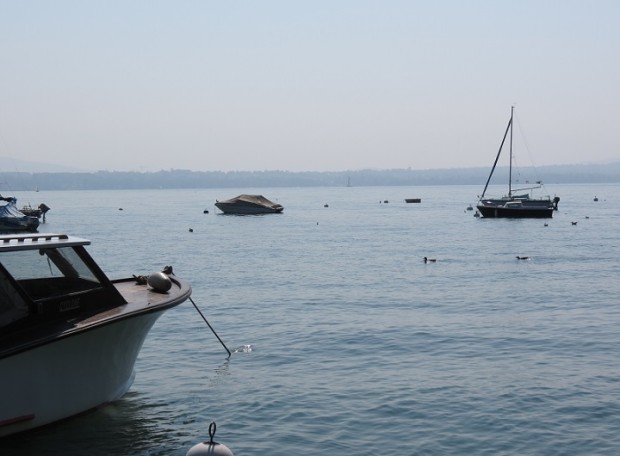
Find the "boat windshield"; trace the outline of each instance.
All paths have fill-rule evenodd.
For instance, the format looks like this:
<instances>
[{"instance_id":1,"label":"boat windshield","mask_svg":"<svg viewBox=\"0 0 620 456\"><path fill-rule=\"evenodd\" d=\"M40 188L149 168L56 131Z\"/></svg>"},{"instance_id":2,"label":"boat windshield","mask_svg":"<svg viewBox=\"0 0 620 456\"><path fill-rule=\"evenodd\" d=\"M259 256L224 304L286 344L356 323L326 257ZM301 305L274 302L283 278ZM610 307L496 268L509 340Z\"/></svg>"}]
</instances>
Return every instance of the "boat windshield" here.
<instances>
[{"instance_id":1,"label":"boat windshield","mask_svg":"<svg viewBox=\"0 0 620 456\"><path fill-rule=\"evenodd\" d=\"M1 260L3 266L15 280L19 283L32 299L39 299L46 297L65 295L90 289L101 287L100 282L95 274L72 247L61 247L59 248L47 248L7 252L3 253Z\"/></svg>"},{"instance_id":2,"label":"boat windshield","mask_svg":"<svg viewBox=\"0 0 620 456\"><path fill-rule=\"evenodd\" d=\"M56 248L11 252L7 252L2 255L2 264L16 280L41 279L46 278L63 277L81 278L86 280L98 282L96 276L71 247L65 247L63 248Z\"/></svg>"}]
</instances>

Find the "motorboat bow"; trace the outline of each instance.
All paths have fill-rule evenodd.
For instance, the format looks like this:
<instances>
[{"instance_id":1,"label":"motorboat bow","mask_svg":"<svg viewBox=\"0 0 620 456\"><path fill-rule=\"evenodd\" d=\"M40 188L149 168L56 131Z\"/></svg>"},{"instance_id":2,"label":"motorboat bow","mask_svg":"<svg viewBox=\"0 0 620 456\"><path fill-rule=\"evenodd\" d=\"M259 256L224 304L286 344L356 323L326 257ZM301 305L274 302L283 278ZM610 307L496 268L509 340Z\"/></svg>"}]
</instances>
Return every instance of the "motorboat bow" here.
<instances>
[{"instance_id":1,"label":"motorboat bow","mask_svg":"<svg viewBox=\"0 0 620 456\"><path fill-rule=\"evenodd\" d=\"M17 234L0 236L0 437L28 430L79 414L117 400L127 392L134 380L134 364L147 334L157 319L167 310L187 300L191 294L191 286L174 275L171 266L152 275L110 280L85 249L91 241L62 234Z\"/></svg>"}]
</instances>

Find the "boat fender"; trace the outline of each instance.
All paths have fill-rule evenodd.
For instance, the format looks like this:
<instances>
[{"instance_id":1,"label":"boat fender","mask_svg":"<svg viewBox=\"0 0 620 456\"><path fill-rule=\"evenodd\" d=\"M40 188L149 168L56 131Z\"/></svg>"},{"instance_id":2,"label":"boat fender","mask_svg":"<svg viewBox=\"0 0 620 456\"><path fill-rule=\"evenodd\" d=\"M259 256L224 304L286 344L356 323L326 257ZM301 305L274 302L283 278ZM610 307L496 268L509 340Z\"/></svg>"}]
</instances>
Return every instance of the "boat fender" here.
<instances>
[{"instance_id":1,"label":"boat fender","mask_svg":"<svg viewBox=\"0 0 620 456\"><path fill-rule=\"evenodd\" d=\"M186 456L234 456L230 449L224 445L213 441L213 437L215 433L216 427L215 422L212 422L209 427L209 432L210 440L206 442L199 443L193 446L186 454Z\"/></svg>"},{"instance_id":2,"label":"boat fender","mask_svg":"<svg viewBox=\"0 0 620 456\"><path fill-rule=\"evenodd\" d=\"M171 280L167 275L162 272L157 272L152 274L148 278L148 285L155 291L161 293L166 293L171 288L172 284Z\"/></svg>"}]
</instances>

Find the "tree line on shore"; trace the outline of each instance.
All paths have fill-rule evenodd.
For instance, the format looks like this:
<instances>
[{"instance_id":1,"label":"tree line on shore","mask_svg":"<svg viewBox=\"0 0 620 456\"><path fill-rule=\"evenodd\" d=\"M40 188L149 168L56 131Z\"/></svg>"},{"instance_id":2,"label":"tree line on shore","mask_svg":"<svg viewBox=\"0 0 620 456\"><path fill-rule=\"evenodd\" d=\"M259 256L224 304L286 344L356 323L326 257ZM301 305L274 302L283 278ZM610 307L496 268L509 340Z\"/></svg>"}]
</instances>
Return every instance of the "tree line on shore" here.
<instances>
[{"instance_id":1,"label":"tree line on shore","mask_svg":"<svg viewBox=\"0 0 620 456\"><path fill-rule=\"evenodd\" d=\"M53 190L157 189L210 188L310 187L367 186L416 186L439 185L484 185L489 173L489 168L454 168L425 170L403 169L379 170L360 170L328 172L254 171L197 171L172 169L155 172L100 171L91 173L83 172L37 172L33 173L17 172L2 173L0 193L38 189ZM524 169L517 173L513 169L513 181L528 182L520 177L529 175L529 182L542 181L547 184L582 183L620 183L620 163L599 165L566 165ZM505 184L508 180L508 167L495 170L492 183Z\"/></svg>"}]
</instances>

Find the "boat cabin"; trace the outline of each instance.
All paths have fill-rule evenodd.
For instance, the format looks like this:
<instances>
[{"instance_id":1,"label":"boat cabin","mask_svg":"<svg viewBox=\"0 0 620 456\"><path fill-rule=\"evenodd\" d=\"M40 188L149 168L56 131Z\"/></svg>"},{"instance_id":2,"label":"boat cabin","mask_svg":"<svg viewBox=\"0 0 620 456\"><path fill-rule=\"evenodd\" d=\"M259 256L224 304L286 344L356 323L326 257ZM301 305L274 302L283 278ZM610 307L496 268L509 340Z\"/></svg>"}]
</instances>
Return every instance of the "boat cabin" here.
<instances>
[{"instance_id":1,"label":"boat cabin","mask_svg":"<svg viewBox=\"0 0 620 456\"><path fill-rule=\"evenodd\" d=\"M61 234L25 234L0 236L0 326L5 334L10 327L21 327L48 321L66 320L78 315L82 316L95 313L103 309L116 307L127 302L87 252L85 248L91 241Z\"/></svg>"}]
</instances>

